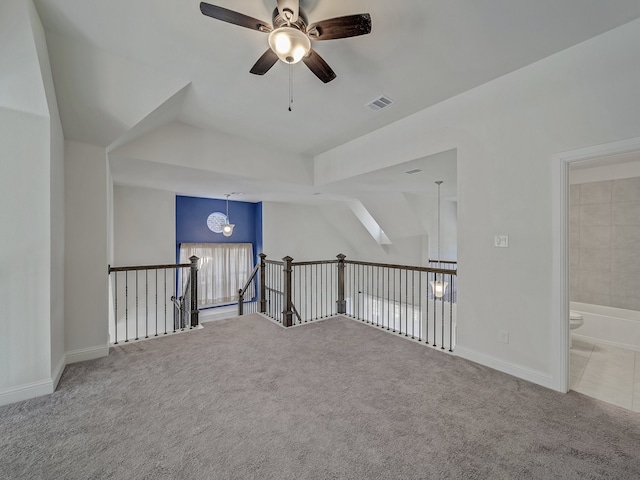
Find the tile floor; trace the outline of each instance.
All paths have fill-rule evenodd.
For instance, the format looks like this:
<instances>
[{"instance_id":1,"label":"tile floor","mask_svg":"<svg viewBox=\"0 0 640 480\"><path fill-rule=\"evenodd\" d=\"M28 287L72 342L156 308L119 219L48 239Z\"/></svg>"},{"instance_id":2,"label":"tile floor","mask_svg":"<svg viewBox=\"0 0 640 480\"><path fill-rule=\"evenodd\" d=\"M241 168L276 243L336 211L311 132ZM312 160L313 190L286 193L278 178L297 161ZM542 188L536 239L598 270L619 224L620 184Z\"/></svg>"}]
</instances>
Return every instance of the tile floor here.
<instances>
[{"instance_id":1,"label":"tile floor","mask_svg":"<svg viewBox=\"0 0 640 480\"><path fill-rule=\"evenodd\" d=\"M570 353L570 367L571 389L585 395L640 413L640 353L611 346L574 339Z\"/></svg>"}]
</instances>

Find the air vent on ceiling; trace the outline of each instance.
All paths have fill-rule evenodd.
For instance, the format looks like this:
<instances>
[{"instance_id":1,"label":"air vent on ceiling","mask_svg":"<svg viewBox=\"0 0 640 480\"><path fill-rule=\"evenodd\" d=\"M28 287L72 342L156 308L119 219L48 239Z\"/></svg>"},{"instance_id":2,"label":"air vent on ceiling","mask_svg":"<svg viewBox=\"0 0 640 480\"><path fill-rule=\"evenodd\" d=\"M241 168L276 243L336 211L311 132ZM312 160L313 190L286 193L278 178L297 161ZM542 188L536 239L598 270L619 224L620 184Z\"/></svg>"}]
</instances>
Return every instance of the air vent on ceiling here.
<instances>
[{"instance_id":1,"label":"air vent on ceiling","mask_svg":"<svg viewBox=\"0 0 640 480\"><path fill-rule=\"evenodd\" d=\"M393 100L392 100L387 97L383 95L374 100L365 106L375 111L377 111L385 108L393 104Z\"/></svg>"},{"instance_id":2,"label":"air vent on ceiling","mask_svg":"<svg viewBox=\"0 0 640 480\"><path fill-rule=\"evenodd\" d=\"M423 170L417 168L417 169L410 170L405 172L405 173L410 175L419 173L423 171Z\"/></svg>"}]
</instances>

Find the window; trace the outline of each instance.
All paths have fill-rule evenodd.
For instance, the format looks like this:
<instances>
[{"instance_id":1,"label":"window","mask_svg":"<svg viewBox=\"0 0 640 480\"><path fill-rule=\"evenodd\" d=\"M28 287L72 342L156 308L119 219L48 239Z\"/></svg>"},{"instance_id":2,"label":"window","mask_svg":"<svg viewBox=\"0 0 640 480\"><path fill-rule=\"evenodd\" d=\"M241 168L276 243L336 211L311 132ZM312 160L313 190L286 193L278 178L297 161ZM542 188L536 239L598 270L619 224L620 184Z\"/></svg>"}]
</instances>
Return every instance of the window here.
<instances>
[{"instance_id":1,"label":"window","mask_svg":"<svg viewBox=\"0 0 640 480\"><path fill-rule=\"evenodd\" d=\"M180 263L190 263L189 258L194 255L199 258L198 267L198 307L205 307L237 302L238 292L245 284L253 269L253 250L251 244L195 244L185 243L180 245ZM255 290L252 282L245 295L245 299L252 299L255 295Z\"/></svg>"}]
</instances>

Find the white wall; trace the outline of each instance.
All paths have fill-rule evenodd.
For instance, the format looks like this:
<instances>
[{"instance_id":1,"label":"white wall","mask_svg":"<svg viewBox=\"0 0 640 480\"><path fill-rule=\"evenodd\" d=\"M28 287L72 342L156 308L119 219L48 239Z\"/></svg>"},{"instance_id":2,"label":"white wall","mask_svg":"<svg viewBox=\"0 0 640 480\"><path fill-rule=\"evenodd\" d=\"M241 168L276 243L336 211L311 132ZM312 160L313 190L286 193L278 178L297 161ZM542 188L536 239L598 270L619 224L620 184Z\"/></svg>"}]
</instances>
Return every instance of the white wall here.
<instances>
[{"instance_id":1,"label":"white wall","mask_svg":"<svg viewBox=\"0 0 640 480\"><path fill-rule=\"evenodd\" d=\"M31 0L7 0L0 5L0 29L2 36L0 47L0 156L3 160L0 164L0 217L2 221L0 228L0 304L4 308L0 323L3 333L0 337L0 405L52 392L64 368L63 305L63 223L62 134L43 31Z\"/></svg>"},{"instance_id":2,"label":"white wall","mask_svg":"<svg viewBox=\"0 0 640 480\"><path fill-rule=\"evenodd\" d=\"M457 201L441 200L441 206L440 244L440 255L442 260L448 260L457 261ZM433 252L431 258L437 258L437 240L433 245L433 250L429 253ZM429 231L433 232L433 238L437 238L437 220L436 227Z\"/></svg>"},{"instance_id":3,"label":"white wall","mask_svg":"<svg viewBox=\"0 0 640 480\"><path fill-rule=\"evenodd\" d=\"M65 227L64 204L64 138L58 108L44 30L33 4L30 0L28 4L31 22L49 114L50 124L50 181L51 253L51 372L55 387L62 373L65 363L64 324L64 231Z\"/></svg>"},{"instance_id":4,"label":"white wall","mask_svg":"<svg viewBox=\"0 0 640 480\"><path fill-rule=\"evenodd\" d=\"M107 193L108 183L106 151L102 148L75 142L67 141L65 147L65 211L66 215L65 236L65 342L68 362L84 360L108 355L108 216Z\"/></svg>"},{"instance_id":5,"label":"white wall","mask_svg":"<svg viewBox=\"0 0 640 480\"><path fill-rule=\"evenodd\" d=\"M49 118L0 108L0 170L0 219L0 245L0 306L2 304L0 349L0 404L8 403L52 391L51 374L50 329L50 266L49 157ZM25 390L25 396L18 395Z\"/></svg>"},{"instance_id":6,"label":"white wall","mask_svg":"<svg viewBox=\"0 0 640 480\"><path fill-rule=\"evenodd\" d=\"M325 259L334 259L337 254L342 253L350 257L354 257L354 251L352 246L334 226L325 219L317 208L312 206L275 202L263 202L263 250L271 260L280 260L286 256L291 256L296 261L301 261Z\"/></svg>"},{"instance_id":7,"label":"white wall","mask_svg":"<svg viewBox=\"0 0 640 480\"><path fill-rule=\"evenodd\" d=\"M35 47L34 34L32 28L32 16L29 9L33 7L31 0L4 0L0 6L0 32L2 32L2 40L0 44L0 105L14 110L48 116L47 101L43 84L38 57Z\"/></svg>"},{"instance_id":8,"label":"white wall","mask_svg":"<svg viewBox=\"0 0 640 480\"><path fill-rule=\"evenodd\" d=\"M426 232L428 232L428 257L434 259L438 259L438 202L437 198L424 197L419 195L411 194L405 194L410 205L414 213L420 220ZM442 260L446 260L453 261L457 260L457 202L443 199L441 199L440 222L440 255Z\"/></svg>"},{"instance_id":9,"label":"white wall","mask_svg":"<svg viewBox=\"0 0 640 480\"><path fill-rule=\"evenodd\" d=\"M115 236L114 227L114 185L110 167L107 170L107 209L108 231L108 259L109 265L115 265L114 260L114 234Z\"/></svg>"},{"instance_id":10,"label":"white wall","mask_svg":"<svg viewBox=\"0 0 640 480\"><path fill-rule=\"evenodd\" d=\"M391 246L379 245L360 222L345 202L330 203L319 206L306 205L278 202L263 202L263 229L264 251L271 260L280 260L289 254L296 261L321 260L332 260L340 253L346 255L348 259L355 260L412 265L421 265L423 261L423 236L415 236L396 239Z\"/></svg>"},{"instance_id":11,"label":"white wall","mask_svg":"<svg viewBox=\"0 0 640 480\"><path fill-rule=\"evenodd\" d=\"M175 193L166 191L142 188L121 186L115 185L114 190L114 266L170 264L176 263L175 220Z\"/></svg>"},{"instance_id":12,"label":"white wall","mask_svg":"<svg viewBox=\"0 0 640 480\"><path fill-rule=\"evenodd\" d=\"M191 168L203 171L213 171L219 174L237 175L244 178L280 180L284 183L309 185L313 183L311 159L260 145L235 136L213 131L207 131L181 123L175 122L160 128L109 153L110 160L127 159L134 159Z\"/></svg>"},{"instance_id":13,"label":"white wall","mask_svg":"<svg viewBox=\"0 0 640 480\"><path fill-rule=\"evenodd\" d=\"M553 304L550 284L559 284L552 267L553 234L552 217L552 154L637 136L640 126L640 97L637 93L640 75L640 21L636 21L420 112L319 156L315 160L316 183L323 184L453 148L458 150L458 255L459 267L458 354L559 390L563 389L559 367L553 361L552 325L564 320L559 318L560 306ZM494 249L493 239L496 234L510 235L510 248ZM498 332L501 328L509 331L509 344L499 343Z\"/></svg>"}]
</instances>

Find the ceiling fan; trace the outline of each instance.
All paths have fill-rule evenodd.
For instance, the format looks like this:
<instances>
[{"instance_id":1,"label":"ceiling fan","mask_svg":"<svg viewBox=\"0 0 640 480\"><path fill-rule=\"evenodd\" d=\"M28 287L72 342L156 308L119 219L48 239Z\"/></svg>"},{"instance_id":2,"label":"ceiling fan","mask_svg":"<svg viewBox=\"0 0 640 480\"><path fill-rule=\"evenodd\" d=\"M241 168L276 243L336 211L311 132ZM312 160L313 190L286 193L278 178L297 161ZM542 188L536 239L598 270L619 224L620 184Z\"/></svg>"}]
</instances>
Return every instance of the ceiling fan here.
<instances>
[{"instance_id":1,"label":"ceiling fan","mask_svg":"<svg viewBox=\"0 0 640 480\"><path fill-rule=\"evenodd\" d=\"M302 61L325 84L336 78L336 74L320 55L311 46L311 40L315 41L345 38L368 34L371 32L371 16L367 13L333 18L310 24L305 13L299 4L300 0L277 0L277 5L272 16L272 26L265 22L231 10L204 2L200 3L201 12L205 15L222 21L269 34L268 42L270 47L258 60L251 69L250 73L263 76L279 59L288 64L292 64Z\"/></svg>"}]
</instances>

